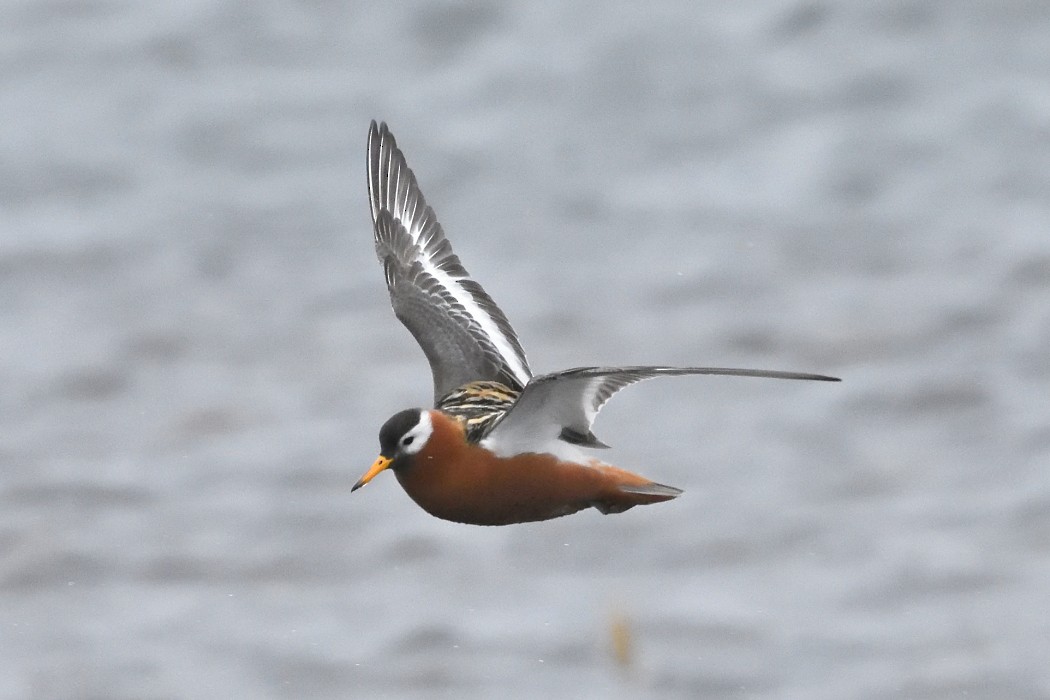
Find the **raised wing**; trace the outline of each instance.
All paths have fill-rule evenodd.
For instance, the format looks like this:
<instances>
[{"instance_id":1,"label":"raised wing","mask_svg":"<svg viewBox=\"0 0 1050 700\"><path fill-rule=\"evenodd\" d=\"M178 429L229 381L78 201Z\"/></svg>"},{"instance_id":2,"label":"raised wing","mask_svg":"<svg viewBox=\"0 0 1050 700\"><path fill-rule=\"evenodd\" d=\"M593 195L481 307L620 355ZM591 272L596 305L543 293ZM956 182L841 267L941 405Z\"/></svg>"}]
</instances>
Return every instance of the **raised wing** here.
<instances>
[{"instance_id":1,"label":"raised wing","mask_svg":"<svg viewBox=\"0 0 1050 700\"><path fill-rule=\"evenodd\" d=\"M620 389L640 381L662 376L703 375L721 375L821 381L840 381L833 377L804 373L728 368L683 368L648 366L626 367L584 367L536 377L527 384L519 399L482 441L483 445L502 457L525 452L546 452L571 457L575 453L565 443L587 447L605 447L590 432L593 421L604 404Z\"/></svg>"},{"instance_id":2,"label":"raised wing","mask_svg":"<svg viewBox=\"0 0 1050 700\"><path fill-rule=\"evenodd\" d=\"M452 249L387 126L372 121L368 139L368 184L375 235L376 252L383 266L394 312L420 344L431 366L434 382L435 402L450 391L470 381L485 380L497 381L517 390L522 389L532 377L523 349L507 318L480 285L471 279Z\"/></svg>"}]
</instances>

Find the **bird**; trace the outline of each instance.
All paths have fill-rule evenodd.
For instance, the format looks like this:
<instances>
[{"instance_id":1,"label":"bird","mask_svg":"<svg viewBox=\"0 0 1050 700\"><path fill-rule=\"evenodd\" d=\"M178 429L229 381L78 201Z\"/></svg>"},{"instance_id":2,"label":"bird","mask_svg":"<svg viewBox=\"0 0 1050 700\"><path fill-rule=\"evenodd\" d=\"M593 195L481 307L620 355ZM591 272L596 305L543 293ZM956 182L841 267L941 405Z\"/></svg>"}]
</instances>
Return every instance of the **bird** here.
<instances>
[{"instance_id":1,"label":"bird","mask_svg":"<svg viewBox=\"0 0 1050 700\"><path fill-rule=\"evenodd\" d=\"M367 142L367 185L374 231L375 250L383 269L393 311L422 348L432 370L434 408L411 408L394 413L379 429L380 455L350 490L355 492L386 470L392 471L411 500L436 518L473 525L504 525L547 520L593 508L604 514L621 513L636 506L669 501L683 492L595 458L591 450L609 447L592 433L592 424L604 404L622 388L652 378L694 375L721 375L839 382L839 378L811 373L715 367L629 366L587 366L534 376L520 342L504 312L466 270L454 251L387 124L371 121Z\"/></svg>"}]
</instances>

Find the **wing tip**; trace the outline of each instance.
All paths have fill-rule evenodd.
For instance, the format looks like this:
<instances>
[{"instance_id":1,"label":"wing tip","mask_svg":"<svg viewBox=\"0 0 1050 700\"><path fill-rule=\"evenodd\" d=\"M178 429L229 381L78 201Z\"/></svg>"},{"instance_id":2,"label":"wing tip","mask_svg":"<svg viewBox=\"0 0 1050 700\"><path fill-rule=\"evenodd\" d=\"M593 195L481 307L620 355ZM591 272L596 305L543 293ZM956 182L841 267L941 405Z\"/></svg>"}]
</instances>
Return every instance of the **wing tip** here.
<instances>
[{"instance_id":1,"label":"wing tip","mask_svg":"<svg viewBox=\"0 0 1050 700\"><path fill-rule=\"evenodd\" d=\"M769 378L778 378L796 380L830 382L842 382L841 378L832 376L810 373L786 372L780 372L775 374L771 374Z\"/></svg>"}]
</instances>

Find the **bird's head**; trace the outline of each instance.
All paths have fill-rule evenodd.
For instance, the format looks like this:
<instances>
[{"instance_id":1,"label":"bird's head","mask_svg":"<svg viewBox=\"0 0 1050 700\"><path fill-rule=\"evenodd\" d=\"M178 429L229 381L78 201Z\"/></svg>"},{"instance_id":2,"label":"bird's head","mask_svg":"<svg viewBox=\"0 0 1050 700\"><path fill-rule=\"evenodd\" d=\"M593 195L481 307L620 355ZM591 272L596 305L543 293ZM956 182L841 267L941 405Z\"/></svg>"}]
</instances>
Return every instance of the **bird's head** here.
<instances>
[{"instance_id":1,"label":"bird's head","mask_svg":"<svg viewBox=\"0 0 1050 700\"><path fill-rule=\"evenodd\" d=\"M352 491L356 490L369 482L377 475L388 468L397 469L408 464L411 460L426 444L433 432L433 425L429 410L415 408L402 410L386 421L379 432L380 448L380 455L369 469L353 487Z\"/></svg>"}]
</instances>

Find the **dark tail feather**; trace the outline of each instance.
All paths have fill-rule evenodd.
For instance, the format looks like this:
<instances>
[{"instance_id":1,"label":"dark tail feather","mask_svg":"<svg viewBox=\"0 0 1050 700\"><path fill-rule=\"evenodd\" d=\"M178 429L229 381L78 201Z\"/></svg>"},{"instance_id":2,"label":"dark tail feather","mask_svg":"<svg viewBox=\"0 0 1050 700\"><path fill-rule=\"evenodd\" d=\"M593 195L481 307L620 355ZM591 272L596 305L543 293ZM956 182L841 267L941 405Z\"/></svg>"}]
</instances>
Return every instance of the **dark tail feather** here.
<instances>
[{"instance_id":1,"label":"dark tail feather","mask_svg":"<svg viewBox=\"0 0 1050 700\"><path fill-rule=\"evenodd\" d=\"M681 489L653 482L639 484L618 484L616 494L590 504L604 514L621 513L637 505L647 505L671 500L683 493Z\"/></svg>"},{"instance_id":2,"label":"dark tail feather","mask_svg":"<svg viewBox=\"0 0 1050 700\"><path fill-rule=\"evenodd\" d=\"M625 493L652 497L651 500L645 500L644 503L652 503L670 500L682 494L682 490L677 488L653 482L642 485L621 485L620 490Z\"/></svg>"}]
</instances>

